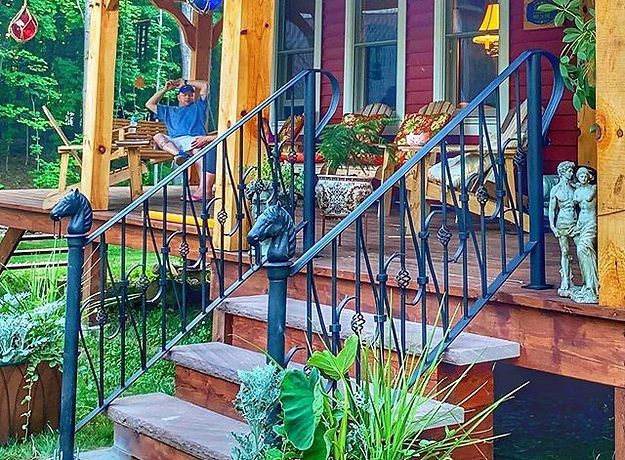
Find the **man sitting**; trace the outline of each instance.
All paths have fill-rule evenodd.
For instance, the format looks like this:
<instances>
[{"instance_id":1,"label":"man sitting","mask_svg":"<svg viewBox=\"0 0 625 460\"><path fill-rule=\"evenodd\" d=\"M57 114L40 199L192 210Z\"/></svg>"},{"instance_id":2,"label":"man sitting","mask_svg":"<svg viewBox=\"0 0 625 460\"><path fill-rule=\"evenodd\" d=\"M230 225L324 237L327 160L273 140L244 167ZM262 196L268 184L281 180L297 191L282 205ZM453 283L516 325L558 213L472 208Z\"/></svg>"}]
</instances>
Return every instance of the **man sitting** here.
<instances>
[{"instance_id":1,"label":"man sitting","mask_svg":"<svg viewBox=\"0 0 625 460\"><path fill-rule=\"evenodd\" d=\"M156 115L156 117L167 125L168 135L159 133L154 136L154 142L161 149L171 153L175 160L176 164L181 164L200 149L214 139L216 135L207 135L206 128L208 101L208 82L203 81L176 79L178 80L168 80L164 88L156 92L146 103L146 107ZM199 187L191 196L192 201L198 201L202 199L202 190L206 190L207 197L211 199L216 169L216 151L212 149L206 154L203 169L201 161L196 163L196 167L199 173L200 181ZM159 103L167 91L178 88L177 96L178 106L170 106ZM195 97L196 92L199 93L199 98Z\"/></svg>"}]
</instances>

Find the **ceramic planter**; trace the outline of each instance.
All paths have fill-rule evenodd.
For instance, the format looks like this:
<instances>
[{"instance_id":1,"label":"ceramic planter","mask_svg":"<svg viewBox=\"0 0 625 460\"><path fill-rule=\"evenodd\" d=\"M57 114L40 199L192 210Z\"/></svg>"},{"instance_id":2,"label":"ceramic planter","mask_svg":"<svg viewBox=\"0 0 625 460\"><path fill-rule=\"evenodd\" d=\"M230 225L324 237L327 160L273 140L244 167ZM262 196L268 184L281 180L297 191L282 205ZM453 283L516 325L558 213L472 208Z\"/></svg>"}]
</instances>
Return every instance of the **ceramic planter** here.
<instances>
[{"instance_id":1,"label":"ceramic planter","mask_svg":"<svg viewBox=\"0 0 625 460\"><path fill-rule=\"evenodd\" d=\"M28 404L21 404L28 393L24 387L26 383L24 379L26 372L27 364L0 366L0 445L6 444L10 439L20 438L24 436L25 432L22 427L26 420L24 415L28 410ZM29 435L41 432L48 426L55 430L58 426L59 420L61 385L61 374L58 368L50 368L47 363L42 363L36 368L40 378L34 383L31 395L31 414L28 429Z\"/></svg>"},{"instance_id":2,"label":"ceramic planter","mask_svg":"<svg viewBox=\"0 0 625 460\"><path fill-rule=\"evenodd\" d=\"M346 216L351 212L369 196L373 190L370 178L350 176L328 175L319 175L317 184L315 190L317 204L322 214L326 217L341 218Z\"/></svg>"}]
</instances>

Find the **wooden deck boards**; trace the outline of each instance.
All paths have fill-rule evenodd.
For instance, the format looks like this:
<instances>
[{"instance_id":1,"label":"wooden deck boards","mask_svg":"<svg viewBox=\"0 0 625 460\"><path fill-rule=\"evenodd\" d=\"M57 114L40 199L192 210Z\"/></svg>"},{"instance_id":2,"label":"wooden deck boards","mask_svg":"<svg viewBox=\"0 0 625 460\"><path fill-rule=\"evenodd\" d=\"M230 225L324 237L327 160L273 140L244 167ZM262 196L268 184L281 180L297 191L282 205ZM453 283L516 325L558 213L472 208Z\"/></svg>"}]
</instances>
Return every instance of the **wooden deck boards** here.
<instances>
[{"instance_id":1,"label":"wooden deck boards","mask_svg":"<svg viewBox=\"0 0 625 460\"><path fill-rule=\"evenodd\" d=\"M554 289L543 291L524 290L523 286L529 279L529 263L527 259L510 277L502 289L497 294L494 300L513 304L621 321L625 321L625 312L591 305L580 305L559 297ZM43 200L50 190L0 190L0 225L34 231L51 232L54 227L49 217L49 210L42 209ZM353 280L355 276L354 240L355 236L353 229L348 229L343 236L341 245L337 249L338 256L337 275L344 280ZM106 222L131 201L128 187L112 187L110 191L110 210L94 212L94 228ZM490 280L498 274L501 266L500 255L501 241L493 223L488 225L493 231L487 233L487 263ZM547 281L555 285L559 284L559 252L556 241L551 234L546 234L546 265ZM400 249L398 216L394 214L385 220L385 253L387 257ZM378 269L378 230L375 213L369 213L367 248L374 276ZM478 296L480 291L480 277L475 250L471 245L469 251L469 267L466 276L470 296ZM431 232L430 247L432 258L440 277L443 256L442 247L434 235L440 225L434 221ZM449 279L456 294L461 293L463 284L462 262L449 264ZM327 247L315 261L315 271L320 275L331 275L331 248ZM168 193L168 213L181 213L181 187L170 187ZM416 259L411 241L406 240L407 253L406 268L410 272L413 284L417 274ZM127 217L127 225L140 237L143 220L138 211ZM506 244L509 258L518 248L516 235L508 234ZM158 193L150 201L150 210L162 211L162 196ZM452 224L450 229L456 238L451 240L449 254L453 255L458 245L455 228ZM399 268L397 259L389 268L390 283L394 283L393 279ZM368 277L363 263L361 279L366 282ZM319 237L321 225L318 221L317 232ZM156 228L161 226L154 222ZM190 232L194 227L188 226ZM128 244L133 245L130 238Z\"/></svg>"}]
</instances>

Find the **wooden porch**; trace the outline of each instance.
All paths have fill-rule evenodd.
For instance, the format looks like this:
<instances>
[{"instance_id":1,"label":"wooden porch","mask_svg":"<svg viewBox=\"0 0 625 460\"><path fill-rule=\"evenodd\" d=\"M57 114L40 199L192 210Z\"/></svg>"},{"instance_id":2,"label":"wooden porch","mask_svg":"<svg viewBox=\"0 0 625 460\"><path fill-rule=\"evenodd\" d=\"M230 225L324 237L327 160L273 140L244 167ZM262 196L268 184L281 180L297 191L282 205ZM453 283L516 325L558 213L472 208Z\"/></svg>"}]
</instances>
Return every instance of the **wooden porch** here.
<instances>
[{"instance_id":1,"label":"wooden porch","mask_svg":"<svg viewBox=\"0 0 625 460\"><path fill-rule=\"evenodd\" d=\"M535 291L522 288L529 279L529 262L525 261L511 276L480 315L469 325L469 331L520 342L522 354L515 364L526 367L614 386L625 386L625 365L622 359L625 349L622 332L625 314L622 310L593 305L583 305L558 297L555 289ZM52 233L54 226L42 204L49 190L2 190L0 194L0 225L30 231ZM338 247L337 292L340 298L354 293L354 231L349 229L342 238L342 244ZM330 247L315 262L315 273L321 302L330 303L332 291ZM110 210L94 212L94 229L103 224L131 201L128 187L111 187L110 192ZM547 281L555 285L559 283L559 252L556 241L551 234L546 234L546 263ZM500 237L494 227L487 234L487 263L492 279L500 270ZM450 305L455 306L462 302L463 282L462 263L449 263ZM130 247L141 248L143 221L141 213L137 211L126 218L126 244ZM466 276L469 297L477 297L480 292L479 270L474 257L469 257L469 268ZM377 235L376 216L373 212L368 217L371 238L367 248L375 277L377 265ZM262 273L252 277L236 294L245 295L266 292L268 279ZM301 299L305 295L306 275L301 273L290 281L288 296ZM168 213L181 214L180 188L169 187ZM238 259L235 253L226 252L226 279L236 276ZM389 271L389 288L395 305L400 294L393 279L399 267L390 266ZM410 293L416 292L416 262L414 257L408 257L406 262L412 281ZM386 228L389 235L398 234L398 216L395 208L393 214L387 219ZM442 264L442 247L433 237L431 243L432 258L435 264ZM107 232L107 242L119 245L121 230L119 225ZM385 255L399 250L399 238L388 237L386 241ZM516 235L510 234L506 238L506 247L510 254L518 250ZM150 211L162 211L162 196L156 195L150 201ZM419 320L419 308L412 307L408 313L410 319ZM371 296L364 293L369 279L363 268L363 300ZM434 317L437 300L431 292L432 297L430 318ZM167 226L172 232L180 228L180 224L168 222ZM153 219L153 227L161 229L163 224ZM5 256L8 250L0 245L0 254ZM321 221L317 221L317 233L321 232ZM197 242L189 241L192 251ZM450 253L457 248L452 241ZM187 226L187 232L193 232L193 226ZM362 307L372 309L373 301L368 305ZM159 240L162 232L154 232ZM250 258L244 258L243 263L248 264Z\"/></svg>"}]
</instances>

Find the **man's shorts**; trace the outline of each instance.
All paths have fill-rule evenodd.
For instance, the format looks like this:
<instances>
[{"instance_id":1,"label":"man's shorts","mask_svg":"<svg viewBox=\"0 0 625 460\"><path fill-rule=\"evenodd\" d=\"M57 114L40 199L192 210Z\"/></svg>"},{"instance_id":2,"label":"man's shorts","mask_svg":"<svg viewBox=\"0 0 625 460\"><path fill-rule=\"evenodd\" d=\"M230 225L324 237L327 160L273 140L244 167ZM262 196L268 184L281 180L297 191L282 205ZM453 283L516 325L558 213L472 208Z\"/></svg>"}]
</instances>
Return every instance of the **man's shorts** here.
<instances>
[{"instance_id":1,"label":"man's shorts","mask_svg":"<svg viewBox=\"0 0 625 460\"><path fill-rule=\"evenodd\" d=\"M193 142L198 136L182 136L171 138L165 135L166 138L174 143L178 149L189 153L193 150L191 146ZM203 162L203 168L205 172L212 174L216 174L216 149L211 149L204 155Z\"/></svg>"}]
</instances>

